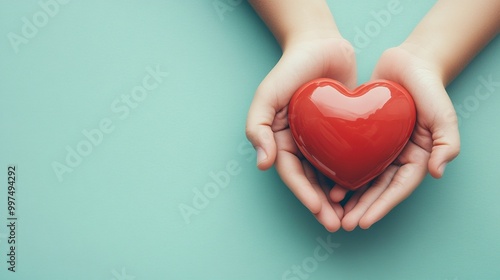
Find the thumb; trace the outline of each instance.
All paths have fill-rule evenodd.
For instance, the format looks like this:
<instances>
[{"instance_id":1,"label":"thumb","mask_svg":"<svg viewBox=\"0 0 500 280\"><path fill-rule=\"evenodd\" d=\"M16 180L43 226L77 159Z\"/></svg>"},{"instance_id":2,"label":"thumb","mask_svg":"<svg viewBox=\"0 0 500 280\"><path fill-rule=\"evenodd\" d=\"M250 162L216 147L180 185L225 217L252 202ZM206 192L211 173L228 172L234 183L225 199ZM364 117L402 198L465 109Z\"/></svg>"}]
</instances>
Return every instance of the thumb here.
<instances>
[{"instance_id":1,"label":"thumb","mask_svg":"<svg viewBox=\"0 0 500 280\"><path fill-rule=\"evenodd\" d=\"M420 123L425 131L417 134L417 144L431 152L428 164L429 173L436 178L442 177L447 163L451 161L459 154L460 148L460 141L457 116L452 103L449 97L442 80L439 75L434 74L433 66L419 59L398 47L387 50L383 53L378 64L375 68L372 79L387 79L398 83L405 87L410 93L414 99L417 111L417 123Z\"/></svg>"},{"instance_id":2,"label":"thumb","mask_svg":"<svg viewBox=\"0 0 500 280\"><path fill-rule=\"evenodd\" d=\"M445 170L446 164L458 156L460 149L460 141L457 118L456 113L451 102L447 97L447 109L442 111L442 113L437 114L433 125L429 128L432 135L433 143L431 155L428 164L428 168L431 175L436 178L439 178L443 176Z\"/></svg>"},{"instance_id":3,"label":"thumb","mask_svg":"<svg viewBox=\"0 0 500 280\"><path fill-rule=\"evenodd\" d=\"M303 66L308 64L308 56L291 52L285 52L279 61L258 87L248 113L246 127L246 135L257 151L257 164L258 168L264 170L269 168L274 164L277 154L277 146L275 140L274 131L284 129L288 126L285 109L289 102L295 90L301 85L311 79L321 76L321 74L317 68L311 67L310 68Z\"/></svg>"},{"instance_id":4,"label":"thumb","mask_svg":"<svg viewBox=\"0 0 500 280\"><path fill-rule=\"evenodd\" d=\"M430 174L435 178L442 178L447 164L459 155L460 149L460 139L458 127L458 119L452 103L444 86L441 82L437 80L433 82L430 81L424 85L410 85L409 89L415 89L413 96L417 109L417 122L420 122L428 131L430 140L427 147L431 153L427 166Z\"/></svg>"},{"instance_id":5,"label":"thumb","mask_svg":"<svg viewBox=\"0 0 500 280\"><path fill-rule=\"evenodd\" d=\"M456 157L457 157L460 151L460 139L458 127L458 119L453 105L443 84L437 81L428 84L424 87L418 88L418 91L422 92L426 91L432 93L432 99L427 95L422 94L414 97L415 102L417 106L417 119L419 114L423 117L423 121L429 132L432 140L432 145L430 157L428 163L428 168L429 172L433 177L438 178L442 177L444 173L446 165Z\"/></svg>"},{"instance_id":6,"label":"thumb","mask_svg":"<svg viewBox=\"0 0 500 280\"><path fill-rule=\"evenodd\" d=\"M267 101L265 95L259 94L259 89L258 89L248 113L246 127L246 135L249 140L257 151L257 167L262 170L270 168L275 162L277 150L273 132L271 126L276 114L276 110L271 103Z\"/></svg>"}]
</instances>

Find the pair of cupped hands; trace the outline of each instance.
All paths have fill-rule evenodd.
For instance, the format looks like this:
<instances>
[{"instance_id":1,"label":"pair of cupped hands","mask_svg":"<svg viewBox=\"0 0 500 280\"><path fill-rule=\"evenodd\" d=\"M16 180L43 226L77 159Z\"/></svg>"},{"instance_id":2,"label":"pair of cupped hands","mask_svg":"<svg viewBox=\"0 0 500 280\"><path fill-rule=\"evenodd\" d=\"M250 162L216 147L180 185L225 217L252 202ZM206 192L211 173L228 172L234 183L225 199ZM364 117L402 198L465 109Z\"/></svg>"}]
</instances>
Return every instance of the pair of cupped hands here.
<instances>
[{"instance_id":1,"label":"pair of cupped hands","mask_svg":"<svg viewBox=\"0 0 500 280\"><path fill-rule=\"evenodd\" d=\"M384 79L396 82L405 87L413 97L417 113L417 120L412 136L399 156L385 171L369 184L357 190L345 201L348 190L332 182L307 162L298 149L292 137L287 120L287 108L292 95L303 84L316 78L331 78L339 81L352 90L356 87L356 66L354 49L350 43L341 37L327 37L314 39L298 40L283 47L283 56L258 87L248 113L246 132L248 138L257 151L257 166L264 171L274 165L282 180L294 194L327 230L333 232L341 228L350 231L358 227L366 229L381 219L415 190L428 172L437 179L443 175L447 163L454 159L459 153L460 145L457 117L452 103L447 94L439 66L432 61L427 61L414 52L412 46L405 44L386 50L382 55L373 72L371 80Z\"/></svg>"}]
</instances>

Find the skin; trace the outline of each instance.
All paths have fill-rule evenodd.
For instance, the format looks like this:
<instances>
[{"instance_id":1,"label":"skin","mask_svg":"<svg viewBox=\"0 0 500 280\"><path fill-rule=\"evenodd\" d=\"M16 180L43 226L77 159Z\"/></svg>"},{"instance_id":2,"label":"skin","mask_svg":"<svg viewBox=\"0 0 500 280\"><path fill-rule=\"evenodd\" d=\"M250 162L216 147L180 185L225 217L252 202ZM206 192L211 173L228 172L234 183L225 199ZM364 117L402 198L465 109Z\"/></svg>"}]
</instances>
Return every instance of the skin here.
<instances>
[{"instance_id":1,"label":"skin","mask_svg":"<svg viewBox=\"0 0 500 280\"><path fill-rule=\"evenodd\" d=\"M257 150L257 166L264 171L274 164L282 180L326 229L332 232L342 228L349 231L359 227L366 229L381 219L415 190L428 172L435 178L442 177L447 163L454 159L460 151L460 141L456 114L445 87L490 40L497 35L500 29L500 0L467 1L463 0L439 0L402 44L383 53L372 75L372 79L387 79L400 83L411 93L417 107L417 123L412 137L400 155L391 166L368 186L356 191L342 208L340 204L348 191L337 185L331 188L331 183L308 163L299 152L292 138L287 121L287 106L295 90L303 84L315 78L326 77L338 80L351 89L356 86L356 75L354 51L350 43L343 39L324 0L292 0L282 1L254 0L249 2L272 31L283 50L283 56L258 87L248 114L246 132L248 138Z\"/></svg>"}]
</instances>

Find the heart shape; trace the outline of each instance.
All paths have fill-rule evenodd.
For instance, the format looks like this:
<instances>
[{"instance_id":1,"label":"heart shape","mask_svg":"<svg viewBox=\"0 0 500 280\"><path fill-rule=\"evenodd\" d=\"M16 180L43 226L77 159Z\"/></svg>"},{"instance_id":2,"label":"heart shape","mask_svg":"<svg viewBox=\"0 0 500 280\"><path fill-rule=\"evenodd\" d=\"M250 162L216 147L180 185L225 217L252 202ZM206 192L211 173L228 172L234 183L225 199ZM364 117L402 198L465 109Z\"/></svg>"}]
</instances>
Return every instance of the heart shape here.
<instances>
[{"instance_id":1,"label":"heart shape","mask_svg":"<svg viewBox=\"0 0 500 280\"><path fill-rule=\"evenodd\" d=\"M363 84L352 92L339 82L331 79L321 78L309 82L300 87L293 96L288 106L288 121L295 142L301 152L310 163L325 175L340 185L351 190L356 190L370 181L380 174L392 163L402 150L411 136L416 120L416 112L413 100L408 92L399 84L385 80L378 80Z\"/></svg>"}]
</instances>

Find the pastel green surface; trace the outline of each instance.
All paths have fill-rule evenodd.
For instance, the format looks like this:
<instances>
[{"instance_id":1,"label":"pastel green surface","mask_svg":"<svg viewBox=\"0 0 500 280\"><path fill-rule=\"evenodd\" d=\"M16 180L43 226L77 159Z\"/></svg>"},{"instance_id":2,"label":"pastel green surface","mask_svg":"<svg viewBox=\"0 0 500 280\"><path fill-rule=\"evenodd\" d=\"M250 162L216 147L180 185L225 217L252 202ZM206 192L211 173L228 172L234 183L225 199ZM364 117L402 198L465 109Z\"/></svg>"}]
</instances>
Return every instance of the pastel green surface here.
<instances>
[{"instance_id":1,"label":"pastel green surface","mask_svg":"<svg viewBox=\"0 0 500 280\"><path fill-rule=\"evenodd\" d=\"M500 279L500 190L499 186L500 130L498 112L500 105L500 40L496 38L448 88L452 101L463 109L459 112L462 147L461 155L447 168L444 179L427 178L412 196L369 230L329 233L317 222L282 183L274 170L262 172L255 169L255 155L244 134L245 119L255 88L280 57L280 49L267 29L245 1L66 1L0 1L0 4L0 139L0 279L104 279L108 280L201 279ZM360 82L367 81L382 50L401 43L435 1L328 1L344 36L356 46ZM16 273L8 271L9 237L7 205L7 167L16 165ZM398 8L387 24L377 23L374 14L396 3ZM474 91L486 81L493 80L487 88L490 96L478 98ZM229 9L220 14L215 7L222 3ZM88 155L79 158L71 153L78 150ZM139 100L126 101L134 91ZM139 92L144 83L151 89ZM209 197L201 195L205 187ZM294 265L301 273L292 273Z\"/></svg>"}]
</instances>

